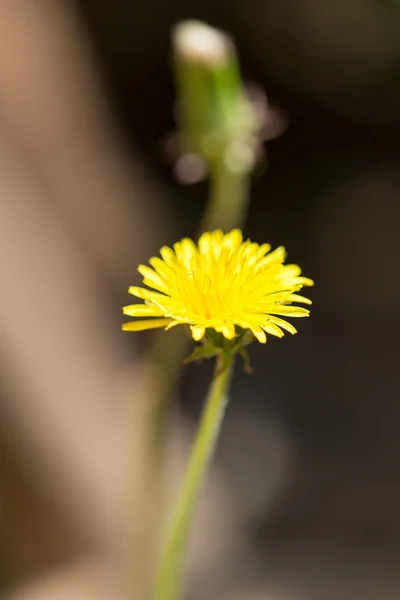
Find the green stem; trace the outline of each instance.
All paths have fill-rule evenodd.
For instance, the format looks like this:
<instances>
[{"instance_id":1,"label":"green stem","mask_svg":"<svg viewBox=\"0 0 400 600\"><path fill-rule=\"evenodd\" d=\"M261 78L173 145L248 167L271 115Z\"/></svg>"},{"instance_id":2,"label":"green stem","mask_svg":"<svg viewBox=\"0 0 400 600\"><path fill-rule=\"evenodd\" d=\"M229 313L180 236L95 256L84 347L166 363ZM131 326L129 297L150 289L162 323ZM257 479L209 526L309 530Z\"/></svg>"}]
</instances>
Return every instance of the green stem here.
<instances>
[{"instance_id":1,"label":"green stem","mask_svg":"<svg viewBox=\"0 0 400 600\"><path fill-rule=\"evenodd\" d=\"M191 525L202 484L215 448L228 399L228 389L233 369L233 359L230 358L229 363L220 371L218 364L210 388L186 472L169 525L165 544L162 554L156 579L154 600L179 600L180 594L183 563Z\"/></svg>"},{"instance_id":2,"label":"green stem","mask_svg":"<svg viewBox=\"0 0 400 600\"><path fill-rule=\"evenodd\" d=\"M234 228L243 226L247 212L250 174L241 172L239 173L232 170L225 165L223 160L219 160L211 171L210 176L210 195L203 220L202 227L202 231L208 231L217 228L221 228L224 232L228 232Z\"/></svg>"}]
</instances>

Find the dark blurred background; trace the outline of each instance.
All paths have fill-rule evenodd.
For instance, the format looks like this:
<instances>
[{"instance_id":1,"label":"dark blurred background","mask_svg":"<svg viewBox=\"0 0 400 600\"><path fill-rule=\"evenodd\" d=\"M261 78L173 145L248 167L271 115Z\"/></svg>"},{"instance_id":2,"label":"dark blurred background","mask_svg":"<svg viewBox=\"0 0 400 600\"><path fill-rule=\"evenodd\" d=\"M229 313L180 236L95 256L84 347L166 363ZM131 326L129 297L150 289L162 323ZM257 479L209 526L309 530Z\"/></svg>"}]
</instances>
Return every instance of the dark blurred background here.
<instances>
[{"instance_id":1,"label":"dark blurred background","mask_svg":"<svg viewBox=\"0 0 400 600\"><path fill-rule=\"evenodd\" d=\"M230 407L207 492L194 547L188 598L266 600L394 599L399 597L400 521L400 424L398 351L400 284L397 280L400 214L400 4L395 0L246 0L143 2L81 0L76 6L43 0L5 3L3 26L11 38L0 63L0 118L4 180L1 186L2 279L6 292L0 308L1 357L4 382L0 436L0 587L5 591L27 585L18 598L47 598L46 591L30 592L29 581L53 567L72 563L110 535L99 531L108 514L111 525L119 512L100 477L93 484L93 472L104 467L107 421L115 412L115 379L134 380L133 387L117 384L127 399L139 376L129 370L150 338L146 334L130 337L119 333L120 306L126 302L125 289L137 278L135 265L182 235L194 235L207 197L207 183L182 187L163 151L163 138L174 129L173 110L175 100L170 51L170 30L179 19L197 18L230 32L235 39L245 80L259 82L271 101L289 114L288 131L267 145L268 170L254 181L245 234L256 241L287 246L290 261L299 263L314 281L312 318L299 324L299 335L250 349L255 373L251 377L237 370ZM186 367L179 400L185 432L195 425L210 374L208 365ZM16 333L12 324L26 308L31 328ZM15 252L30 257L42 280L40 296L33 291L37 281L28 260L15 258ZM78 592L62 592L63 576L48 598L78 597ZM66 438L42 442L56 422ZM74 499L63 503L67 482L77 482ZM29 180L29 192L17 194L22 178ZM77 288L71 309L69 281ZM42 321L36 323L35 301L42 311ZM44 49L32 58L30 44ZM36 258L31 258L39 240L43 248ZM82 381L66 390L63 381ZM55 264L46 265L49 255L58 257ZM58 332L66 310L70 316ZM99 498L103 507L91 514ZM53 216L61 233L54 233Z\"/></svg>"}]
</instances>

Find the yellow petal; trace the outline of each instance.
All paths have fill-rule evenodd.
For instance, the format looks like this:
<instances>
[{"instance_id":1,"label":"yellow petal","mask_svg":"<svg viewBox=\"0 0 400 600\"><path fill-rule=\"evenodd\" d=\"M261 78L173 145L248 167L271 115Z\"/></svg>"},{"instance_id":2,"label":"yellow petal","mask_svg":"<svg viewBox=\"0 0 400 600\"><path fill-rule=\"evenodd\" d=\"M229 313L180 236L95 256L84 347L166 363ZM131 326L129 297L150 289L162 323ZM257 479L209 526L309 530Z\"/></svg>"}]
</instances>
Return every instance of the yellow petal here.
<instances>
[{"instance_id":1,"label":"yellow petal","mask_svg":"<svg viewBox=\"0 0 400 600\"><path fill-rule=\"evenodd\" d=\"M204 232L199 239L198 244L199 249L201 254L208 254L209 251L211 246L214 241L214 235L208 232Z\"/></svg>"},{"instance_id":2,"label":"yellow petal","mask_svg":"<svg viewBox=\"0 0 400 600\"><path fill-rule=\"evenodd\" d=\"M145 265L140 265L138 268L139 273L144 277L144 281L145 285L166 293L168 292L166 285L163 279L151 268Z\"/></svg>"},{"instance_id":3,"label":"yellow petal","mask_svg":"<svg viewBox=\"0 0 400 600\"><path fill-rule=\"evenodd\" d=\"M267 340L267 337L265 333L261 328L255 326L250 329L256 338L260 343L265 344Z\"/></svg>"},{"instance_id":4,"label":"yellow petal","mask_svg":"<svg viewBox=\"0 0 400 600\"><path fill-rule=\"evenodd\" d=\"M163 260L158 257L154 257L149 260L149 262L154 269L157 273L162 279L163 280L168 278L171 272L170 268L169 268Z\"/></svg>"},{"instance_id":5,"label":"yellow petal","mask_svg":"<svg viewBox=\"0 0 400 600\"><path fill-rule=\"evenodd\" d=\"M283 331L276 325L271 322L267 322L264 326L263 324L263 329L268 333L277 337L282 338L284 335Z\"/></svg>"},{"instance_id":6,"label":"yellow petal","mask_svg":"<svg viewBox=\"0 0 400 600\"><path fill-rule=\"evenodd\" d=\"M264 257L264 255L268 253L271 249L271 245L269 244L264 243L259 246L259 248L256 253L256 256L258 260Z\"/></svg>"},{"instance_id":7,"label":"yellow petal","mask_svg":"<svg viewBox=\"0 0 400 600\"><path fill-rule=\"evenodd\" d=\"M192 240L188 238L184 238L181 242L182 261L186 268L188 269L192 268L193 261L197 255L197 250L196 246Z\"/></svg>"},{"instance_id":8,"label":"yellow petal","mask_svg":"<svg viewBox=\"0 0 400 600\"><path fill-rule=\"evenodd\" d=\"M238 319L235 323L244 329L254 329L252 328L258 329L262 328L266 320L265 315L263 314L254 314L246 313L243 315L244 319Z\"/></svg>"},{"instance_id":9,"label":"yellow petal","mask_svg":"<svg viewBox=\"0 0 400 600\"><path fill-rule=\"evenodd\" d=\"M163 300L167 298L164 294L143 288L135 286L129 286L128 293L142 299L147 300Z\"/></svg>"},{"instance_id":10,"label":"yellow petal","mask_svg":"<svg viewBox=\"0 0 400 600\"><path fill-rule=\"evenodd\" d=\"M234 324L230 322L225 322L220 329L221 333L223 334L225 338L229 339L229 340L234 338L236 334Z\"/></svg>"},{"instance_id":11,"label":"yellow petal","mask_svg":"<svg viewBox=\"0 0 400 600\"><path fill-rule=\"evenodd\" d=\"M159 286L152 280L145 278L143 280L143 284L151 288L156 289L160 292L164 293L164 294L168 295L168 291L164 285L162 287L161 285Z\"/></svg>"},{"instance_id":12,"label":"yellow petal","mask_svg":"<svg viewBox=\"0 0 400 600\"><path fill-rule=\"evenodd\" d=\"M165 327L171 323L172 319L168 318L161 318L159 319L153 319L134 321L129 322L122 325L122 330L127 331L140 331L149 329Z\"/></svg>"},{"instance_id":13,"label":"yellow petal","mask_svg":"<svg viewBox=\"0 0 400 600\"><path fill-rule=\"evenodd\" d=\"M182 325L183 323L182 321L176 320L172 320L171 323L168 324L165 329L168 330L169 330L174 327L178 325Z\"/></svg>"},{"instance_id":14,"label":"yellow petal","mask_svg":"<svg viewBox=\"0 0 400 600\"><path fill-rule=\"evenodd\" d=\"M231 250L232 252L238 249L241 243L243 238L242 233L239 229L234 229L229 233L225 235L223 241L223 245Z\"/></svg>"},{"instance_id":15,"label":"yellow petal","mask_svg":"<svg viewBox=\"0 0 400 600\"><path fill-rule=\"evenodd\" d=\"M176 256L173 250L167 246L163 246L160 251L161 256L165 263L169 266L173 266L176 262Z\"/></svg>"},{"instance_id":16,"label":"yellow petal","mask_svg":"<svg viewBox=\"0 0 400 600\"><path fill-rule=\"evenodd\" d=\"M156 317L165 315L165 313L156 306L151 306L143 304L137 304L135 305L131 305L123 307L123 314L130 316L136 317L143 316L152 316Z\"/></svg>"},{"instance_id":17,"label":"yellow petal","mask_svg":"<svg viewBox=\"0 0 400 600\"><path fill-rule=\"evenodd\" d=\"M269 266L276 262L283 262L286 256L286 251L284 247L280 246L272 252L268 254L258 263L258 267L263 270L267 266Z\"/></svg>"},{"instance_id":18,"label":"yellow petal","mask_svg":"<svg viewBox=\"0 0 400 600\"><path fill-rule=\"evenodd\" d=\"M297 332L296 328L290 323L284 320L274 316L270 315L269 317L268 315L268 320L285 330L292 334L296 334Z\"/></svg>"},{"instance_id":19,"label":"yellow petal","mask_svg":"<svg viewBox=\"0 0 400 600\"><path fill-rule=\"evenodd\" d=\"M304 277L300 277L299 279L301 279L301 284L305 286L313 287L314 285L314 281L312 279Z\"/></svg>"},{"instance_id":20,"label":"yellow petal","mask_svg":"<svg viewBox=\"0 0 400 600\"><path fill-rule=\"evenodd\" d=\"M289 295L284 299L288 302L296 302L303 303L309 305L313 304L311 303L313 302L309 299L303 296L296 294L292 294L290 295Z\"/></svg>"},{"instance_id":21,"label":"yellow petal","mask_svg":"<svg viewBox=\"0 0 400 600\"><path fill-rule=\"evenodd\" d=\"M305 317L309 316L309 310L302 307L291 306L281 305L276 305L268 309L269 313L279 315L284 315L292 317Z\"/></svg>"},{"instance_id":22,"label":"yellow petal","mask_svg":"<svg viewBox=\"0 0 400 600\"><path fill-rule=\"evenodd\" d=\"M200 341L204 336L205 332L205 327L196 325L190 327L193 339L196 341Z\"/></svg>"},{"instance_id":23,"label":"yellow petal","mask_svg":"<svg viewBox=\"0 0 400 600\"><path fill-rule=\"evenodd\" d=\"M286 277L286 276L281 279L283 284L287 287L298 286L307 286L312 287L314 284L313 280L310 279L305 277Z\"/></svg>"},{"instance_id":24,"label":"yellow petal","mask_svg":"<svg viewBox=\"0 0 400 600\"><path fill-rule=\"evenodd\" d=\"M178 263L180 263L186 269L191 269L194 260L197 255L197 250L196 246L193 241L188 238L183 238L181 241L174 244L174 248Z\"/></svg>"},{"instance_id":25,"label":"yellow petal","mask_svg":"<svg viewBox=\"0 0 400 600\"><path fill-rule=\"evenodd\" d=\"M290 278L297 277L302 274L301 273L301 268L296 264L289 264L283 266L280 274L280 277L285 278Z\"/></svg>"}]
</instances>

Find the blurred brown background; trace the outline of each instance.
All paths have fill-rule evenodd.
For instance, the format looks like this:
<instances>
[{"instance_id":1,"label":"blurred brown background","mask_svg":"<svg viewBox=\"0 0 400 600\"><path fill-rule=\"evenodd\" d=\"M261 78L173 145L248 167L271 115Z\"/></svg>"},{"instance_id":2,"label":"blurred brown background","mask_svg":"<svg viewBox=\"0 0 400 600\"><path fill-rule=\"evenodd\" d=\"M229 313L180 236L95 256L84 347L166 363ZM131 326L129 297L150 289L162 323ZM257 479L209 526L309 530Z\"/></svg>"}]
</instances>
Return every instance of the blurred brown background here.
<instances>
[{"instance_id":1,"label":"blurred brown background","mask_svg":"<svg viewBox=\"0 0 400 600\"><path fill-rule=\"evenodd\" d=\"M0 21L0 343L0 591L5 598L118 598L117 576L131 532L123 501L126 471L140 473L142 421L150 386L139 357L150 336L120 333L120 308L126 301L126 289L136 278L136 264L181 235L194 235L207 193L206 183L184 188L176 182L161 147L164 136L173 129L174 90L170 62L170 30L177 20L196 17L234 34L245 78L261 83L271 101L289 113L290 125L285 135L268 144L268 172L255 180L246 234L256 240L286 245L290 257L316 280L312 318L299 324L300 335L250 349L256 373L251 377L238 372L217 458L201 508L191 561L188 599L270 600L391 599L399 598L400 518L400 423L398 350L400 287L398 280L400 198L400 4L395 0L256 0L111 2L88 0L77 3L48 0L3 0ZM175 431L186 449L210 375L209 365L186 367L180 395L181 416ZM126 412L134 413L132 432L125 431ZM129 455L125 447L130 434L134 441ZM178 443L177 462L186 458Z\"/></svg>"}]
</instances>

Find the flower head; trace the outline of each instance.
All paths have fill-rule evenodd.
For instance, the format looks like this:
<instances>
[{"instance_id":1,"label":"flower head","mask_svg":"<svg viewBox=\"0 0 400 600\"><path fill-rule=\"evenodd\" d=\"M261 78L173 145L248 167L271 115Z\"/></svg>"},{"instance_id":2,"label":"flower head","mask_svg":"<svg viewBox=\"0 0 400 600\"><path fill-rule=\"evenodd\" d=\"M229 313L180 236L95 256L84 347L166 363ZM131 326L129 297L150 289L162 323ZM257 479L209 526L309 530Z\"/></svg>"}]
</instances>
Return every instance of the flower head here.
<instances>
[{"instance_id":1,"label":"flower head","mask_svg":"<svg viewBox=\"0 0 400 600\"><path fill-rule=\"evenodd\" d=\"M259 342L266 343L267 333L281 338L285 332L296 333L294 326L281 317L304 317L310 314L306 308L294 306L293 303L311 304L310 300L296 293L304 286L313 286L313 280L301 276L301 268L293 264L283 265L287 253L282 246L271 252L270 244L259 245L248 240L244 241L240 230L236 229L225 235L219 230L202 234L197 245L191 239L185 238L173 245L173 249L164 246L160 251L161 257L154 257L149 260L151 266L140 265L138 270L144 278L142 282L152 290L141 287L129 287L129 293L144 300L144 304L135 304L124 307L123 311L125 315L148 318L125 323L122 327L124 331L136 331L160 327L170 328L182 324L189 324L194 341L200 341L210 329L218 332L231 341L241 332L252 332Z\"/></svg>"}]
</instances>

